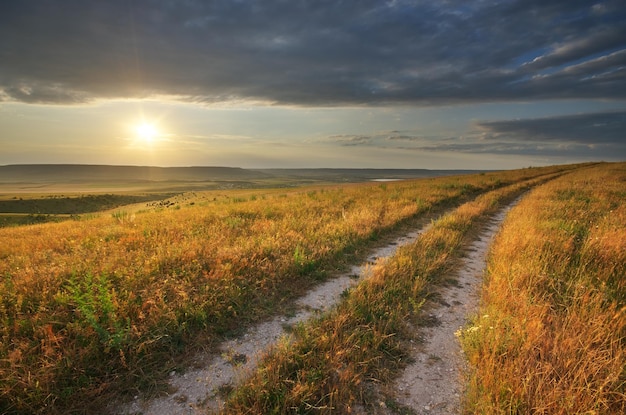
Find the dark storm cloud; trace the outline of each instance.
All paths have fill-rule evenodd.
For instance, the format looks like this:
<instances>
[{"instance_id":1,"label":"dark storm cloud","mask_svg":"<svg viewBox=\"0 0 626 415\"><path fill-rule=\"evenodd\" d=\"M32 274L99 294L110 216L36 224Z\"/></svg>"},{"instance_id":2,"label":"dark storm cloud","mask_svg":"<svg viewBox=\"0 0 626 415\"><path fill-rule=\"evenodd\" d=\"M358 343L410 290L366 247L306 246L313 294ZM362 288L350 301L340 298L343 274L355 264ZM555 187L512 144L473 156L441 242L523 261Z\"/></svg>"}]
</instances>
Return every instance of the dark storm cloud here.
<instances>
[{"instance_id":1,"label":"dark storm cloud","mask_svg":"<svg viewBox=\"0 0 626 415\"><path fill-rule=\"evenodd\" d=\"M477 123L477 126L486 132L485 139L500 139L504 138L522 142L552 142L575 143L591 145L600 144L626 144L626 111L618 112L596 113L529 119L482 122Z\"/></svg>"},{"instance_id":2,"label":"dark storm cloud","mask_svg":"<svg viewBox=\"0 0 626 415\"><path fill-rule=\"evenodd\" d=\"M206 103L233 100L244 100L296 105L437 104L543 98L626 98L626 8L620 0L591 2L574 0L442 1L382 0L215 0L211 1L135 0L9 0L0 2L0 99L27 102L73 103L99 98L144 97L152 95L171 95L187 100Z\"/></svg>"},{"instance_id":3,"label":"dark storm cloud","mask_svg":"<svg viewBox=\"0 0 626 415\"><path fill-rule=\"evenodd\" d=\"M474 123L477 129L462 137L445 140L434 140L430 143L411 149L423 151L452 152L480 154L537 156L548 157L561 157L565 159L592 160L618 160L626 156L626 111L595 113L527 119L496 121L485 121Z\"/></svg>"}]
</instances>

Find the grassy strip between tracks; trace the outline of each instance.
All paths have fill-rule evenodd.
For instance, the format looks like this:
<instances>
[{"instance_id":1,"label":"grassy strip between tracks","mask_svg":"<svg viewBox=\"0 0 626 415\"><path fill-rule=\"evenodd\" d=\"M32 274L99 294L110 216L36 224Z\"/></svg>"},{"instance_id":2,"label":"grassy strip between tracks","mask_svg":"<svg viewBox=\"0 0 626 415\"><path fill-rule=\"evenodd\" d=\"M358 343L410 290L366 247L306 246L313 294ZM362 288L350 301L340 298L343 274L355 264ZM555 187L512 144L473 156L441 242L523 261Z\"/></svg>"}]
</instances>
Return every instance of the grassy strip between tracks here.
<instances>
[{"instance_id":1,"label":"grassy strip between tracks","mask_svg":"<svg viewBox=\"0 0 626 415\"><path fill-rule=\"evenodd\" d=\"M626 163L601 166L570 173L535 190L511 211L492 247L480 313L461 336L473 367L466 407L468 413L495 414L519 414L538 413L561 414L626 414Z\"/></svg>"},{"instance_id":2,"label":"grassy strip between tracks","mask_svg":"<svg viewBox=\"0 0 626 415\"><path fill-rule=\"evenodd\" d=\"M415 242L398 250L384 265L374 268L371 276L349 292L338 307L322 318L295 327L292 340L281 342L270 352L253 375L229 396L226 413L280 414L285 413L350 413L355 405L378 404L379 400L372 400L372 385L388 383L407 360L406 342L416 337L410 321L417 322L421 306L427 297L429 284L436 283L453 265L455 259L462 255L463 244L485 218L501 208L524 190L541 180L537 179L509 186L483 194L434 222L433 227Z\"/></svg>"}]
</instances>

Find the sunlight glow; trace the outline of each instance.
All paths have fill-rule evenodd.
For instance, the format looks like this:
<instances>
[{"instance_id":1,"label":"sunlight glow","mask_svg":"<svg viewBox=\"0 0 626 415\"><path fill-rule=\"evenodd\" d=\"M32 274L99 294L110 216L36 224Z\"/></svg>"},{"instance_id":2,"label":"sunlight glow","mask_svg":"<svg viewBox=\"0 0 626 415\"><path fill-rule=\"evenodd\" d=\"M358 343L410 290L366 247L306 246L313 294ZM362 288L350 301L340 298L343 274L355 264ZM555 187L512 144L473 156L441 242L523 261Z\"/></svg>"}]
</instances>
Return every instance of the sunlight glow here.
<instances>
[{"instance_id":1,"label":"sunlight glow","mask_svg":"<svg viewBox=\"0 0 626 415\"><path fill-rule=\"evenodd\" d=\"M136 126L135 131L138 137L145 142L150 143L154 141L158 137L159 133L157 128L152 124L146 123L142 123Z\"/></svg>"}]
</instances>

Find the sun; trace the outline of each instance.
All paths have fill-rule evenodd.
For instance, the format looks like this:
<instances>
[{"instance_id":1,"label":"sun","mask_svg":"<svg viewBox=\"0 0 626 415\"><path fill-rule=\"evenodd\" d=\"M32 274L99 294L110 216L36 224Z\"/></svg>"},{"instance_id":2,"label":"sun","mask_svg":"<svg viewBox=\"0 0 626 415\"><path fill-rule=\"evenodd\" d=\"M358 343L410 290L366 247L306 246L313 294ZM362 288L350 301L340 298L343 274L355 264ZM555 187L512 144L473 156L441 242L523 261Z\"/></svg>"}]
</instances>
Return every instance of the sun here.
<instances>
[{"instance_id":1,"label":"sun","mask_svg":"<svg viewBox=\"0 0 626 415\"><path fill-rule=\"evenodd\" d=\"M159 136L159 132L156 126L153 124L143 122L139 124L134 128L138 138L147 143L151 143Z\"/></svg>"}]
</instances>

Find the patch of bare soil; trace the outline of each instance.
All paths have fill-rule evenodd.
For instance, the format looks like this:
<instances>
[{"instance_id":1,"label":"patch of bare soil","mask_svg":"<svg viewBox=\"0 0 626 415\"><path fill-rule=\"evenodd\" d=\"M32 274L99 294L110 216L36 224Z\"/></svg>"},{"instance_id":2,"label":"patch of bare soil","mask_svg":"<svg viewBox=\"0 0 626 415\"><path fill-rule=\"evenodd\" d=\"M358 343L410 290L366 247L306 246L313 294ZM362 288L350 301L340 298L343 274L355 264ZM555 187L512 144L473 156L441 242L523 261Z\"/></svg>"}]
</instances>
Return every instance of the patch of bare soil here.
<instances>
[{"instance_id":1,"label":"patch of bare soil","mask_svg":"<svg viewBox=\"0 0 626 415\"><path fill-rule=\"evenodd\" d=\"M431 225L428 225L419 230L410 232L387 243L383 246L373 251L362 265L353 266L350 271L317 286L307 294L296 301L296 313L280 316L251 328L244 335L221 344L218 351L197 356L191 364L192 368L182 373L171 372L169 382L170 394L152 399L145 399L138 395L132 402L122 404L114 402L109 409L110 413L116 415L134 415L138 414L161 415L205 414L218 411L223 408L225 395L256 367L265 350L289 332L287 328L328 310L339 302L343 292L368 276L371 266L384 260L394 254L399 247L413 241Z\"/></svg>"},{"instance_id":2,"label":"patch of bare soil","mask_svg":"<svg viewBox=\"0 0 626 415\"><path fill-rule=\"evenodd\" d=\"M468 323L468 318L477 312L483 274L486 267L486 255L490 244L512 204L492 218L472 244L467 247L467 254L456 274L450 276L452 282L439 288L434 298L425 305L424 310L423 326L418 328L420 338L414 345L411 355L413 363L407 367L391 388L394 402L393 411L387 409L385 403L381 402L382 413L404 413L438 415L461 414L461 401L464 391L463 375L467 369L466 360L462 352L461 346L455 333Z\"/></svg>"}]
</instances>

